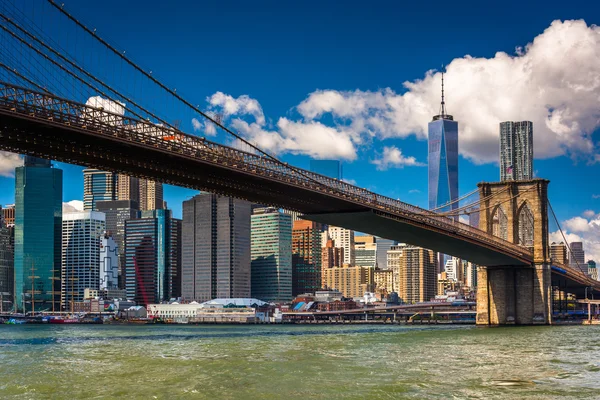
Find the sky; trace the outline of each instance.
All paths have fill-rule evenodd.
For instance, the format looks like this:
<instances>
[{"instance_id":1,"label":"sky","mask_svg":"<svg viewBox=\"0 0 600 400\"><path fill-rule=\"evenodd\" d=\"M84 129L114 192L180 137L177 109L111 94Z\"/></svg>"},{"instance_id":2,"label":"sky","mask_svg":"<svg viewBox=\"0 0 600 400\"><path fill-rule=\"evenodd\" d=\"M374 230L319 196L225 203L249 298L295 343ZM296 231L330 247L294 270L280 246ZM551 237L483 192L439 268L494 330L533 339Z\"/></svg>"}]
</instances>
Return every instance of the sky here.
<instances>
[{"instance_id":1,"label":"sky","mask_svg":"<svg viewBox=\"0 0 600 400\"><path fill-rule=\"evenodd\" d=\"M102 2L65 1L65 8L143 66L202 109L223 113L225 124L291 164L308 169L310 157L343 160L344 180L418 206L427 207L427 124L440 108L440 69L446 65L446 107L459 123L459 190L462 195L475 189L479 181L499 181L498 152L498 122L506 120L531 120L534 124L535 176L550 179L549 197L569 240L583 240L588 256L600 259L600 53L600 4L590 1L503 2L490 4L478 1L405 3L401 2L258 2L224 1L183 2L106 0ZM19 157L0 153L0 204L14 203L14 166L19 165ZM56 163L65 172L64 201L83 200L82 167ZM177 217L181 215L181 202L197 192L169 186L165 188L165 198ZM191 133L210 137L215 133L199 121L188 120L182 125Z\"/></svg>"}]
</instances>

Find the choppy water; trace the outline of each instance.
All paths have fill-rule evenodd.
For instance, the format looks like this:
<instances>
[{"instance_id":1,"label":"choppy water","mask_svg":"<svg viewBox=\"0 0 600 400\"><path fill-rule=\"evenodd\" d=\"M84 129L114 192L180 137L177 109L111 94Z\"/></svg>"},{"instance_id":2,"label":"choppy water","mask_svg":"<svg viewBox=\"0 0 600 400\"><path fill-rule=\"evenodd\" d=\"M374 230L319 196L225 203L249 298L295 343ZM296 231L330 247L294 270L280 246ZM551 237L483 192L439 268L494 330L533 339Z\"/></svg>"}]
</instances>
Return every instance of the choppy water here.
<instances>
[{"instance_id":1,"label":"choppy water","mask_svg":"<svg viewBox=\"0 0 600 400\"><path fill-rule=\"evenodd\" d=\"M0 326L0 398L31 399L108 399L119 398L142 399L354 399L503 399L600 398L600 326L498 328L452 327L357 326L49 326Z\"/></svg>"}]
</instances>

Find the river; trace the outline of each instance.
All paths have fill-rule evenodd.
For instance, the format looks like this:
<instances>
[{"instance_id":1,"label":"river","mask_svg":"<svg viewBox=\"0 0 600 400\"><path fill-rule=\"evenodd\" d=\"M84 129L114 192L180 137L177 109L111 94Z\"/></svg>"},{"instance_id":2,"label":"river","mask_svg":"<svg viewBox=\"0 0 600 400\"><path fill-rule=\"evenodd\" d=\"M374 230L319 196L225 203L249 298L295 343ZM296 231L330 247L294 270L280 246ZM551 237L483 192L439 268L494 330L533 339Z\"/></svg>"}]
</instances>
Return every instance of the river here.
<instances>
[{"instance_id":1,"label":"river","mask_svg":"<svg viewBox=\"0 0 600 400\"><path fill-rule=\"evenodd\" d=\"M600 326L480 328L472 326L318 326L296 325L207 326L163 325L141 326L91 325L70 326L26 325L2 325L0 329L0 399L276 399L458 399L600 399Z\"/></svg>"}]
</instances>

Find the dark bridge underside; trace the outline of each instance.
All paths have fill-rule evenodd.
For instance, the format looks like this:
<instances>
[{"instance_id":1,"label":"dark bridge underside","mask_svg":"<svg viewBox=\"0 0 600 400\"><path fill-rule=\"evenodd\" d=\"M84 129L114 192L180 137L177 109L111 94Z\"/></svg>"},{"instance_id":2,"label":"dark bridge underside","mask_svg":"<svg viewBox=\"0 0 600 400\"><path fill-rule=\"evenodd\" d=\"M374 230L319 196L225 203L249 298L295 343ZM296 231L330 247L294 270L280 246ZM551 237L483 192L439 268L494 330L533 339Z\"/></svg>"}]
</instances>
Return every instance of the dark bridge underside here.
<instances>
[{"instance_id":1,"label":"dark bridge underside","mask_svg":"<svg viewBox=\"0 0 600 400\"><path fill-rule=\"evenodd\" d=\"M528 260L505 254L493 245L422 224L391 214L387 215L355 202L310 189L257 174L253 174L233 166L220 165L158 147L151 144L129 141L72 128L49 121L15 115L5 110L0 110L0 149L95 168L117 172L170 184L234 197L257 203L291 209L309 215L311 219L431 249L460 257L481 265L491 266L508 265L521 266L531 264Z\"/></svg>"}]
</instances>

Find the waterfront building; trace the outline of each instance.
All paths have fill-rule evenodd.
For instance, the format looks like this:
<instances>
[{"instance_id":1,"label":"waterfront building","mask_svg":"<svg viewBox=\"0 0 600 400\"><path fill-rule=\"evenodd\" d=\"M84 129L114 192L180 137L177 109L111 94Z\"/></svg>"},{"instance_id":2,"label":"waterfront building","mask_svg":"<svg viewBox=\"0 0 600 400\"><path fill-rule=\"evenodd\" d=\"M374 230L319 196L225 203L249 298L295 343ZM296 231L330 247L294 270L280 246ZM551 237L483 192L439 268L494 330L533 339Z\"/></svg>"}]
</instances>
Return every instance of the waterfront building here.
<instances>
[{"instance_id":1,"label":"waterfront building","mask_svg":"<svg viewBox=\"0 0 600 400\"><path fill-rule=\"evenodd\" d=\"M373 236L355 236L355 266L373 267L374 268L377 264L377 247L376 238Z\"/></svg>"},{"instance_id":2,"label":"waterfront building","mask_svg":"<svg viewBox=\"0 0 600 400\"><path fill-rule=\"evenodd\" d=\"M314 292L321 288L321 280L322 256L321 239L322 233L320 229L320 224L312 221L302 220L297 220L293 222L292 239L292 295L295 296L309 292Z\"/></svg>"},{"instance_id":3,"label":"waterfront building","mask_svg":"<svg viewBox=\"0 0 600 400\"><path fill-rule=\"evenodd\" d=\"M13 304L14 292L14 280L15 276L14 269L14 226L4 226L2 215L0 215L0 310L5 311L11 308Z\"/></svg>"},{"instance_id":4,"label":"waterfront building","mask_svg":"<svg viewBox=\"0 0 600 400\"><path fill-rule=\"evenodd\" d=\"M116 242L111 235L105 232L100 239L100 249L99 272L99 290L111 290L118 289L119 277L119 256Z\"/></svg>"},{"instance_id":5,"label":"waterfront building","mask_svg":"<svg viewBox=\"0 0 600 400\"><path fill-rule=\"evenodd\" d=\"M61 302L62 308L68 311L72 308L73 302L83 301L85 288L99 289L100 285L100 252L101 238L105 230L105 215L99 212L89 211L63 214L62 222L62 237Z\"/></svg>"},{"instance_id":6,"label":"waterfront building","mask_svg":"<svg viewBox=\"0 0 600 400\"><path fill-rule=\"evenodd\" d=\"M376 266L383 270L389 269L387 262L387 253L391 248L399 243L397 241L376 237Z\"/></svg>"},{"instance_id":7,"label":"waterfront building","mask_svg":"<svg viewBox=\"0 0 600 400\"><path fill-rule=\"evenodd\" d=\"M395 291L394 284L394 275L392 270L390 269L385 270L376 268L374 271L374 277L375 291L381 294L386 295Z\"/></svg>"},{"instance_id":8,"label":"waterfront building","mask_svg":"<svg viewBox=\"0 0 600 400\"><path fill-rule=\"evenodd\" d=\"M450 292L456 292L460 286L459 282L449 276L447 272L438 273L437 278L437 296L443 296Z\"/></svg>"},{"instance_id":9,"label":"waterfront building","mask_svg":"<svg viewBox=\"0 0 600 400\"><path fill-rule=\"evenodd\" d=\"M95 169L86 169L83 171L84 179L84 211L96 211L96 202L101 201L111 201L117 199L117 174L112 172L108 172Z\"/></svg>"},{"instance_id":10,"label":"waterfront building","mask_svg":"<svg viewBox=\"0 0 600 400\"><path fill-rule=\"evenodd\" d=\"M333 226L328 226L328 235L334 242L337 247L342 247L344 250L343 255L342 264L346 264L355 265L355 246L354 231L344 228Z\"/></svg>"},{"instance_id":11,"label":"waterfront building","mask_svg":"<svg viewBox=\"0 0 600 400\"><path fill-rule=\"evenodd\" d=\"M9 205L5 205L2 209L2 215L4 222L4 226L14 226L15 222L15 206L16 205L13 204Z\"/></svg>"},{"instance_id":12,"label":"waterfront building","mask_svg":"<svg viewBox=\"0 0 600 400\"><path fill-rule=\"evenodd\" d=\"M139 205L140 199L139 179L137 178L122 174L119 173L117 183L117 200L125 201L129 200L134 202Z\"/></svg>"},{"instance_id":13,"label":"waterfront building","mask_svg":"<svg viewBox=\"0 0 600 400\"><path fill-rule=\"evenodd\" d=\"M182 269L182 297L188 301L205 301L217 298L245 298L251 295L250 221L251 215L251 203L245 201L207 193L203 193L183 202Z\"/></svg>"},{"instance_id":14,"label":"waterfront building","mask_svg":"<svg viewBox=\"0 0 600 400\"><path fill-rule=\"evenodd\" d=\"M588 260L587 264L588 270L588 274L591 278L596 280L600 280L599 277L598 270L596 264L597 263L593 260Z\"/></svg>"},{"instance_id":15,"label":"waterfront building","mask_svg":"<svg viewBox=\"0 0 600 400\"><path fill-rule=\"evenodd\" d=\"M365 292L372 292L374 287L374 268L346 265L341 267L328 268L323 270L324 287L331 289L335 289L341 292L344 296L349 298L362 297Z\"/></svg>"},{"instance_id":16,"label":"waterfront building","mask_svg":"<svg viewBox=\"0 0 600 400\"><path fill-rule=\"evenodd\" d=\"M164 204L163 195L163 187L162 183L154 181L143 179L139 179L139 202L140 210L145 211L163 209Z\"/></svg>"},{"instance_id":17,"label":"waterfront building","mask_svg":"<svg viewBox=\"0 0 600 400\"><path fill-rule=\"evenodd\" d=\"M118 259L118 269L119 279L118 288L124 288L124 269L126 264L125 251L125 221L139 217L140 212L137 203L132 200L117 200L115 201L100 201L96 202L96 207L98 211L105 214L106 228L106 232L111 235L117 247Z\"/></svg>"},{"instance_id":18,"label":"waterfront building","mask_svg":"<svg viewBox=\"0 0 600 400\"><path fill-rule=\"evenodd\" d=\"M569 246L570 248L570 264L573 268L580 269L583 273L588 274L587 268L589 268L585 262L585 252L583 248L583 242L571 242Z\"/></svg>"},{"instance_id":19,"label":"waterfront building","mask_svg":"<svg viewBox=\"0 0 600 400\"><path fill-rule=\"evenodd\" d=\"M406 246L402 251L402 255L400 261L399 272L398 293L401 300L405 303L415 303L428 301L436 295L436 279L437 275L435 267L434 253L430 250L414 246Z\"/></svg>"},{"instance_id":20,"label":"waterfront building","mask_svg":"<svg viewBox=\"0 0 600 400\"><path fill-rule=\"evenodd\" d=\"M63 174L61 169L53 168L50 161L25 155L24 166L15 168L15 220L14 265L15 277L14 292L17 311L31 311L33 302L36 310L51 310L58 307L60 288L62 225L62 190Z\"/></svg>"},{"instance_id":21,"label":"waterfront building","mask_svg":"<svg viewBox=\"0 0 600 400\"><path fill-rule=\"evenodd\" d=\"M128 299L135 300L137 304L145 305L164 301L181 296L181 220L173 218L170 210L158 209L160 210L141 211L141 218L125 220L125 287Z\"/></svg>"},{"instance_id":22,"label":"waterfront building","mask_svg":"<svg viewBox=\"0 0 600 400\"><path fill-rule=\"evenodd\" d=\"M325 287L325 282L323 278L324 270L338 266L343 266L343 257L344 249L340 247L335 247L334 241L330 239L325 245L322 249L322 263L321 276L322 278L321 283L321 287ZM325 231L322 235L326 235Z\"/></svg>"},{"instance_id":23,"label":"waterfront building","mask_svg":"<svg viewBox=\"0 0 600 400\"><path fill-rule=\"evenodd\" d=\"M521 121L517 122L507 121L500 123L500 180L503 181L533 179L533 131L532 122L528 121Z\"/></svg>"},{"instance_id":24,"label":"waterfront building","mask_svg":"<svg viewBox=\"0 0 600 400\"><path fill-rule=\"evenodd\" d=\"M293 298L292 291L292 230L291 217L278 211L274 208L259 208L254 210L251 219L251 292L253 297L270 302L288 302Z\"/></svg>"},{"instance_id":25,"label":"waterfront building","mask_svg":"<svg viewBox=\"0 0 600 400\"><path fill-rule=\"evenodd\" d=\"M568 250L566 245L562 242L558 243L552 242L550 247L551 259L553 262L558 263L564 265L568 265Z\"/></svg>"},{"instance_id":26,"label":"waterfront building","mask_svg":"<svg viewBox=\"0 0 600 400\"><path fill-rule=\"evenodd\" d=\"M325 176L336 179L341 180L343 176L342 171L342 166L340 160L316 160L312 159L314 160L310 160L310 171Z\"/></svg>"}]
</instances>

